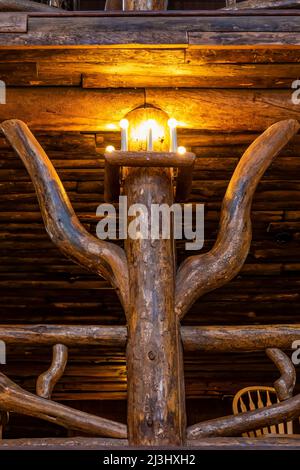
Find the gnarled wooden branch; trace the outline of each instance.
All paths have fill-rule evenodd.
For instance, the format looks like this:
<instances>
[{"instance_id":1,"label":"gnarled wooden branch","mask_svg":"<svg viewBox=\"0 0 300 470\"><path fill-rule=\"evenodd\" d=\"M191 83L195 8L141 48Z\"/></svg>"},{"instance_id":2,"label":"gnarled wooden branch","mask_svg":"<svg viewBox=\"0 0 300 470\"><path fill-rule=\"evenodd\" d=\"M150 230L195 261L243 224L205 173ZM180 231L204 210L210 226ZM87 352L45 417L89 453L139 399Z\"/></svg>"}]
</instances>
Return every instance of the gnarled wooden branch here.
<instances>
[{"instance_id":1,"label":"gnarled wooden branch","mask_svg":"<svg viewBox=\"0 0 300 470\"><path fill-rule=\"evenodd\" d=\"M95 416L89 414L34 395L28 392L17 385L2 373L0 373L0 409L7 411L11 411L45 420L49 422L57 424L68 429L72 429L97 436L103 436L119 438L127 438L127 426L123 424Z\"/></svg>"},{"instance_id":2,"label":"gnarled wooden branch","mask_svg":"<svg viewBox=\"0 0 300 470\"><path fill-rule=\"evenodd\" d=\"M0 0L0 12L6 12L4 11L12 12L16 11L21 12L50 12L63 11L59 8L54 8L50 6L32 1L28 0Z\"/></svg>"},{"instance_id":3,"label":"gnarled wooden branch","mask_svg":"<svg viewBox=\"0 0 300 470\"><path fill-rule=\"evenodd\" d=\"M53 346L53 355L52 362L50 368L38 377L36 388L37 395L46 399L50 399L55 385L62 376L66 367L68 358L68 349L65 345L61 344L57 344Z\"/></svg>"},{"instance_id":4,"label":"gnarled wooden branch","mask_svg":"<svg viewBox=\"0 0 300 470\"><path fill-rule=\"evenodd\" d=\"M126 256L123 249L111 243L102 241L89 234L79 221L73 209L62 184L50 160L25 123L18 120L10 120L3 122L0 126L7 139L20 157L25 165L35 187L46 229L51 239L64 254L79 264L109 280L116 289L126 310L128 290L128 272Z\"/></svg>"},{"instance_id":5,"label":"gnarled wooden branch","mask_svg":"<svg viewBox=\"0 0 300 470\"><path fill-rule=\"evenodd\" d=\"M224 8L222 9L226 10L230 10L251 9L262 9L289 8L299 6L300 0L246 0Z\"/></svg>"},{"instance_id":6,"label":"gnarled wooden branch","mask_svg":"<svg viewBox=\"0 0 300 470\"><path fill-rule=\"evenodd\" d=\"M274 405L256 410L206 421L190 426L187 430L187 435L189 439L196 439L204 437L233 437L241 435L243 433L293 420L300 416L300 393L294 397Z\"/></svg>"},{"instance_id":7,"label":"gnarled wooden branch","mask_svg":"<svg viewBox=\"0 0 300 470\"><path fill-rule=\"evenodd\" d=\"M290 359L284 352L277 348L269 348L265 351L268 356L274 363L281 373L281 377L274 383L274 387L277 393L278 397L280 401L286 400L292 397L294 388L296 383L296 373L295 368L293 364Z\"/></svg>"},{"instance_id":8,"label":"gnarled wooden branch","mask_svg":"<svg viewBox=\"0 0 300 470\"><path fill-rule=\"evenodd\" d=\"M273 361L280 372L281 376L274 384L276 392L281 403L256 410L211 420L194 425L188 428L188 438L192 439L196 439L200 437L214 437L237 436L243 433L293 420L300 416L300 394L291 399L296 380L296 374L294 366L288 356L282 350L275 348L268 348L266 352L269 358Z\"/></svg>"},{"instance_id":9,"label":"gnarled wooden branch","mask_svg":"<svg viewBox=\"0 0 300 470\"><path fill-rule=\"evenodd\" d=\"M222 204L220 226L217 240L211 251L202 255L198 255L187 258L179 268L176 281L176 296L175 309L181 319L198 297L227 283L238 273L243 265L249 251L252 235L250 214L252 199L258 183L273 159L287 143L297 132L300 124L295 120L284 120L273 125L254 141L244 154L235 171L230 182Z\"/></svg>"}]
</instances>

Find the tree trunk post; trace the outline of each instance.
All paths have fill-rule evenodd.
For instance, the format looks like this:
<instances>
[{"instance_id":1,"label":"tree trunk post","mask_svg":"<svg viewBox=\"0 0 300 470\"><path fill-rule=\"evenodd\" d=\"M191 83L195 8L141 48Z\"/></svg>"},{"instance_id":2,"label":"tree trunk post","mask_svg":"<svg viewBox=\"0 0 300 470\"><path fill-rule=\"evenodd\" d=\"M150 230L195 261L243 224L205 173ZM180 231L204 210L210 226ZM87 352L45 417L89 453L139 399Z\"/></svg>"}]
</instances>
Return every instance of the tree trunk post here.
<instances>
[{"instance_id":1,"label":"tree trunk post","mask_svg":"<svg viewBox=\"0 0 300 470\"><path fill-rule=\"evenodd\" d=\"M127 239L125 245L129 268L129 300L127 358L128 378L128 433L130 445L181 445L185 442L186 425L184 379L180 326L174 310L175 266L174 238L172 232L170 238L151 241L150 234L148 239ZM143 204L151 215L151 204L166 204L170 207L173 203L173 187L170 169L154 168L129 168L124 185L124 192L128 199L128 208L133 204ZM151 218L149 214L148 221L148 229L151 230Z\"/></svg>"}]
</instances>

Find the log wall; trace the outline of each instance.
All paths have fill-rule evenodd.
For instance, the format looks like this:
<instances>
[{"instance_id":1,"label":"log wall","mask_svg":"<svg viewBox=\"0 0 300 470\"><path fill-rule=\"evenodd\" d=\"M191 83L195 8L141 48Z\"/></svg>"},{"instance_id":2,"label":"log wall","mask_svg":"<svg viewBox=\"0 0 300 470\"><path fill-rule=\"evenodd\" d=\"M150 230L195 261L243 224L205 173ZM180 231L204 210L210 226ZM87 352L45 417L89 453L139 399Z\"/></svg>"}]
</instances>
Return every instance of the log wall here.
<instances>
[{"instance_id":1,"label":"log wall","mask_svg":"<svg viewBox=\"0 0 300 470\"><path fill-rule=\"evenodd\" d=\"M70 48L37 48L1 47L0 52L0 78L8 84L7 105L0 105L0 119L19 118L28 124L48 153L64 184L80 220L94 234L97 221L95 208L103 201L104 149L110 144L120 147L119 134L107 128L115 124L131 109L144 103L158 105L187 126L179 134L179 142L197 155L197 159L191 201L205 203L205 251L211 247L216 237L221 201L234 168L249 143L268 126L278 120L291 117L300 119L300 106L291 102L291 83L300 76L300 50L293 46L286 48L255 46L246 48L202 47L203 35L210 41L209 21L201 20L201 28L208 31L197 32L201 19L195 18L195 32L190 32L188 45L186 30L171 22L170 32L160 39L165 45L110 47L111 33L103 36L106 47ZM0 324L125 324L125 318L116 295L106 282L91 275L62 257L45 233L33 187L23 166L4 140L0 137ZM300 139L298 135L279 156L260 183L253 205L253 241L247 261L240 275L226 286L207 295L196 303L184 321L185 325L242 325L298 323L300 302ZM278 375L275 368L263 354L212 354L195 353L184 355L189 422L202 420L200 401L210 399L210 416L219 416L229 411L232 394L244 386L257 384L270 385ZM52 394L55 400L74 402L74 406L114 418L116 405L121 420L125 421L126 378L124 350L83 347L70 350L68 367ZM25 388L33 392L37 376L48 367L51 357L50 347L30 348L8 348L8 363L0 369ZM272 21L269 33L275 28L277 36L293 29L294 43L299 43L300 20L289 16L288 23ZM15 417L11 422L10 436L34 435L35 422ZM48 35L46 22L31 18L29 41L38 41L38 34ZM9 33L0 34L0 43L5 43L4 36L11 42L25 40L21 32L13 36ZM39 428L46 435L57 435L60 431L44 424ZM186 256L182 242L178 244L178 262ZM83 19L82 29L90 27L87 19ZM166 44L177 33L173 46ZM101 400L120 403L106 406ZM153 41L153 33L149 33L148 40ZM14 26L21 30L25 23Z\"/></svg>"}]
</instances>

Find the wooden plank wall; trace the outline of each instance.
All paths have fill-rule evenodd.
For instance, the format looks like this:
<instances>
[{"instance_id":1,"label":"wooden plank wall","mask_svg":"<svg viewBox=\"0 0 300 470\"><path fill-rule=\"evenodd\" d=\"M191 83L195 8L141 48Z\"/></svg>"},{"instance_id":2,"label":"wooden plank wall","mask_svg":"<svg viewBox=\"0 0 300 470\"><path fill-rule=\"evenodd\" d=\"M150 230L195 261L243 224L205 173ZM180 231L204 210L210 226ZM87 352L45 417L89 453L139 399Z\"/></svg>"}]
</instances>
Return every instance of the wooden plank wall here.
<instances>
[{"instance_id":1,"label":"wooden plank wall","mask_svg":"<svg viewBox=\"0 0 300 470\"><path fill-rule=\"evenodd\" d=\"M300 106L291 102L291 82L300 76L300 56L297 49L208 49L178 46L174 48L150 48L26 49L0 50L0 78L8 83L7 105L0 105L0 119L19 118L28 123L48 153L62 179L80 219L91 232L95 233L97 205L103 201L103 152L107 144L119 145L119 134L108 129L107 124L115 124L129 110L146 102L160 106L187 126L180 131L179 142L198 155L191 201L205 203L205 251L211 247L216 237L221 201L232 172L244 150L261 131L277 120L292 117L300 119ZM125 324L125 318L115 293L107 284L64 259L48 239L45 233L32 185L21 163L1 137L0 151L0 324L28 323L83 324ZM225 287L207 295L194 306L184 322L189 325L244 325L299 322L300 248L300 138L296 137L274 163L259 186L253 206L253 243L245 266L239 276ZM269 385L278 376L274 366L260 354L212 355L195 354L185 357L186 385L190 422L205 417L228 413L232 395L242 386L258 384ZM124 351L87 348L70 350L70 360L65 374L55 389L54 399L74 402L74 406L108 416L118 413L125 421L126 377ZM28 390L34 390L36 376L49 366L51 351L46 348L8 348L8 365L0 368ZM37 422L12 417L10 436L34 435ZM40 425L41 434L57 435L60 431L49 426ZM182 243L178 243L179 262L186 256ZM118 400L119 404L106 406L112 400Z\"/></svg>"}]
</instances>

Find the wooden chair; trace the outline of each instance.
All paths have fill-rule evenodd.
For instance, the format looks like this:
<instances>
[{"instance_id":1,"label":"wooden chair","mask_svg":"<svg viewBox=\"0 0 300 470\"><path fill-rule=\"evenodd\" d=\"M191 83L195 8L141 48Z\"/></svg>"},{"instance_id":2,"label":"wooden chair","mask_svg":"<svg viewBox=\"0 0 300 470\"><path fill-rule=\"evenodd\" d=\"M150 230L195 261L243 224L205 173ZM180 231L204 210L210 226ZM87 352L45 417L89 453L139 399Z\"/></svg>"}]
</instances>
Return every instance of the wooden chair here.
<instances>
[{"instance_id":1,"label":"wooden chair","mask_svg":"<svg viewBox=\"0 0 300 470\"><path fill-rule=\"evenodd\" d=\"M278 403L279 401L275 388L264 386L253 386L251 387L247 387L237 392L233 400L233 413L237 414L258 409ZM273 434L293 434L293 422L288 422L286 423L282 423L253 431L243 433L243 437L258 437Z\"/></svg>"}]
</instances>

